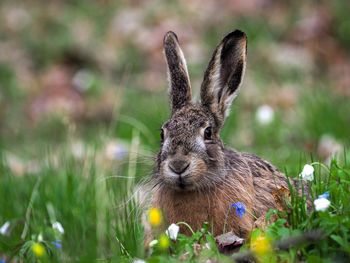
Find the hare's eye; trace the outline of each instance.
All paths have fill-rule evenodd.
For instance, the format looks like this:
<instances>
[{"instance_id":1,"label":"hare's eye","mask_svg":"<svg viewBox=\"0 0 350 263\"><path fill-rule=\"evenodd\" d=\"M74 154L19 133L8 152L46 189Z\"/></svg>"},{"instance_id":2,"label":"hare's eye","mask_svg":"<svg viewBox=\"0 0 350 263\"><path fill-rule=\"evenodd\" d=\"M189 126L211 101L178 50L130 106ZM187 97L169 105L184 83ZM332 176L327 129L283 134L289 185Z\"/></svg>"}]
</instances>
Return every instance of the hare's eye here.
<instances>
[{"instance_id":1,"label":"hare's eye","mask_svg":"<svg viewBox=\"0 0 350 263\"><path fill-rule=\"evenodd\" d=\"M207 140L211 140L212 138L212 127L207 127L204 131L204 139Z\"/></svg>"},{"instance_id":2,"label":"hare's eye","mask_svg":"<svg viewBox=\"0 0 350 263\"><path fill-rule=\"evenodd\" d=\"M160 134L161 142L165 141L164 140L164 131L165 130L161 129Z\"/></svg>"}]
</instances>

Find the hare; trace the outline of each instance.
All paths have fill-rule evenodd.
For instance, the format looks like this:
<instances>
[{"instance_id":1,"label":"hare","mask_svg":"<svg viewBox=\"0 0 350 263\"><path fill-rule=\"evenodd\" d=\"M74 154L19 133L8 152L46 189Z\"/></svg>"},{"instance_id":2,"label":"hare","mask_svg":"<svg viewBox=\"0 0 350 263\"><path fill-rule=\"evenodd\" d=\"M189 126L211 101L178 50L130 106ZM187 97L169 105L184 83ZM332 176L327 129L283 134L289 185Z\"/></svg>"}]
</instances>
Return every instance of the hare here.
<instances>
[{"instance_id":1,"label":"hare","mask_svg":"<svg viewBox=\"0 0 350 263\"><path fill-rule=\"evenodd\" d=\"M190 81L185 59L176 34L172 32L165 33L164 42L164 51L167 64L170 90L171 118L161 127L161 148L156 158L155 172L152 179L151 206L157 207L164 213L165 221L169 224L185 221L195 230L201 229L203 222L209 222L213 235L218 235L230 231L239 236L246 237L252 229L256 218L261 217L268 209L277 207L274 195L280 188L287 188L286 177L272 165L266 161L252 154L239 152L225 147L220 138L219 133L229 112L230 106L236 96L241 85L246 65L247 47L247 36L241 31L235 30L224 37L220 44L216 48L205 72L200 91L200 102L192 102ZM231 205L239 201L245 205L246 211L244 215L238 215ZM179 231L189 235L189 231L185 226Z\"/></svg>"}]
</instances>

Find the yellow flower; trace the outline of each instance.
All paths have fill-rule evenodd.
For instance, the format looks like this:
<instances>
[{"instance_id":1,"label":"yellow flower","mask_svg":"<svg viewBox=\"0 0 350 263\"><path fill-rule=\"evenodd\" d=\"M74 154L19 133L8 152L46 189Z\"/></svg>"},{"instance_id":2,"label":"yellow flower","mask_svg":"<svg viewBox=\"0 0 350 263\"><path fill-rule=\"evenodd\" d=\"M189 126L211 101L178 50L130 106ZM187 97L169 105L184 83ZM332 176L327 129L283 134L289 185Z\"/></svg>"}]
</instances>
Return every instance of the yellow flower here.
<instances>
[{"instance_id":1,"label":"yellow flower","mask_svg":"<svg viewBox=\"0 0 350 263\"><path fill-rule=\"evenodd\" d=\"M170 246L170 242L169 238L166 234L162 234L161 236L160 234L159 241L159 247L164 250L165 250Z\"/></svg>"},{"instance_id":2,"label":"yellow flower","mask_svg":"<svg viewBox=\"0 0 350 263\"><path fill-rule=\"evenodd\" d=\"M159 226L162 222L162 214L160 210L161 209L155 208L151 208L149 211L148 215L150 224L153 226Z\"/></svg>"},{"instance_id":3,"label":"yellow flower","mask_svg":"<svg viewBox=\"0 0 350 263\"><path fill-rule=\"evenodd\" d=\"M41 257L45 255L45 249L43 245L39 243L34 243L31 248L33 252L36 256L37 257Z\"/></svg>"},{"instance_id":4,"label":"yellow flower","mask_svg":"<svg viewBox=\"0 0 350 263\"><path fill-rule=\"evenodd\" d=\"M251 242L251 246L250 246L252 251L259 256L263 256L271 252L272 250L271 244L270 241L265 235L262 234L258 236L253 238L252 238Z\"/></svg>"}]
</instances>

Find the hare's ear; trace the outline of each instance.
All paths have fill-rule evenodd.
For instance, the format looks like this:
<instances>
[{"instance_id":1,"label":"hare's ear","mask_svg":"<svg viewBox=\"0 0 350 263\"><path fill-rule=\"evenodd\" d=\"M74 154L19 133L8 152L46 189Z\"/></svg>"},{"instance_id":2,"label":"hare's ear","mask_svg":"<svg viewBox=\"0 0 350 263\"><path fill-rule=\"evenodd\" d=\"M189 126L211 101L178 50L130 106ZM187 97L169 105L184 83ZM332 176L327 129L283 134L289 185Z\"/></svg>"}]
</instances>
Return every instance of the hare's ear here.
<instances>
[{"instance_id":1,"label":"hare's ear","mask_svg":"<svg viewBox=\"0 0 350 263\"><path fill-rule=\"evenodd\" d=\"M175 33L170 31L164 35L164 49L165 57L167 62L168 70L168 77L169 81L170 97L172 112L173 113L187 104L191 101L191 91L190 82L185 59L182 51L179 45L178 39Z\"/></svg>"},{"instance_id":2,"label":"hare's ear","mask_svg":"<svg viewBox=\"0 0 350 263\"><path fill-rule=\"evenodd\" d=\"M237 95L237 92L241 84L245 70L246 60L246 53L247 39L245 34L237 29L226 36L217 47L206 70L201 88L201 101L202 105L210 110L214 115L217 121L218 126L221 127L225 119L229 113L229 109L232 102Z\"/></svg>"}]
</instances>

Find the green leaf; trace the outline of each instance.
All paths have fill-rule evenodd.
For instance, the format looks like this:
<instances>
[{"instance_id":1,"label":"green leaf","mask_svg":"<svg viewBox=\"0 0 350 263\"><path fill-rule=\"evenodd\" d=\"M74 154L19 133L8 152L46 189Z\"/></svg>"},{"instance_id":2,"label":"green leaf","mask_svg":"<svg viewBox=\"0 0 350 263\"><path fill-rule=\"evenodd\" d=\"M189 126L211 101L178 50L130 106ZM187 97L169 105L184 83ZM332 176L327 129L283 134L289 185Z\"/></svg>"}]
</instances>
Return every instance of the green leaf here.
<instances>
[{"instance_id":1,"label":"green leaf","mask_svg":"<svg viewBox=\"0 0 350 263\"><path fill-rule=\"evenodd\" d=\"M340 245L340 246L345 247L346 243L344 241L340 236L336 235L330 235L330 237Z\"/></svg>"}]
</instances>

